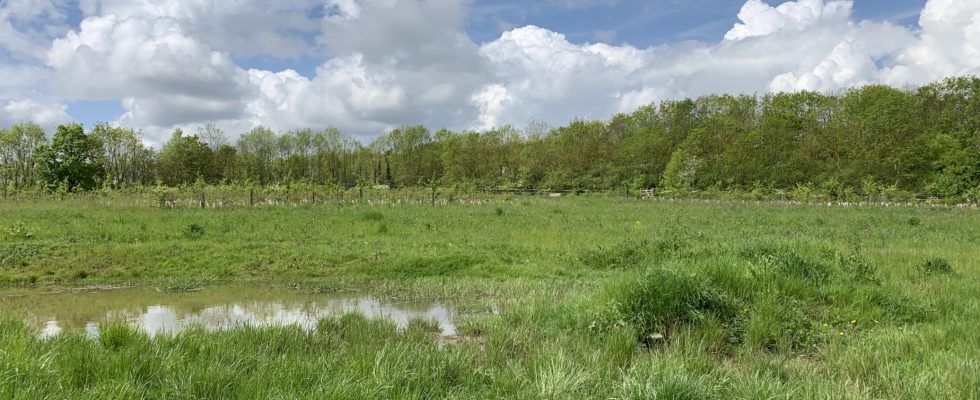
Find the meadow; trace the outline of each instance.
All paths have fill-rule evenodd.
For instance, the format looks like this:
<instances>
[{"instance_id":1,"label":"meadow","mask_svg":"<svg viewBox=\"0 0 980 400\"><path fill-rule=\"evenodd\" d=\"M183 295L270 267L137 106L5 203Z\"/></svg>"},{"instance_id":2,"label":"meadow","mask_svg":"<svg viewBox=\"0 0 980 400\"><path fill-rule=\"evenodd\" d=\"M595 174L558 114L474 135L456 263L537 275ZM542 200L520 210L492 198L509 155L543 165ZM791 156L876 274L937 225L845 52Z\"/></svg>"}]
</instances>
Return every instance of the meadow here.
<instances>
[{"instance_id":1,"label":"meadow","mask_svg":"<svg viewBox=\"0 0 980 400\"><path fill-rule=\"evenodd\" d=\"M171 337L152 337L123 324L105 324L94 341L78 331L43 339L21 320L8 317L0 324L0 398L428 398L777 399L980 398L980 213L973 207L875 206L644 200L597 196L533 197L499 195L471 201L347 202L202 208L187 204L49 198L0 202L0 285L9 293L109 285L154 286L165 292L222 284L287 286L301 292L369 291L389 298L450 298L462 310L474 311L459 321L458 337L448 340L434 336L432 323L417 319L404 328L354 314L322 319L312 331L288 326L211 331L195 328ZM500 313L475 312L493 307Z\"/></svg>"}]
</instances>

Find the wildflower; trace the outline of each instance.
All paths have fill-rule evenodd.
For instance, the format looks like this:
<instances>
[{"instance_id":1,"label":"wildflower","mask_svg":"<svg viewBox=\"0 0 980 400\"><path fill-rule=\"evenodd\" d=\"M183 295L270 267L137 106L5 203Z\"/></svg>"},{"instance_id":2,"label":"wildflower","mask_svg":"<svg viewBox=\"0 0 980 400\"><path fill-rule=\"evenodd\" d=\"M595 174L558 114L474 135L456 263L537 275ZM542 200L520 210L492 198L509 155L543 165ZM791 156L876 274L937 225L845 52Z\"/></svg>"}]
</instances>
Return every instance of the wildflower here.
<instances>
[{"instance_id":1,"label":"wildflower","mask_svg":"<svg viewBox=\"0 0 980 400\"><path fill-rule=\"evenodd\" d=\"M851 325L855 325L857 324L857 320L853 320L849 323L851 323Z\"/></svg>"},{"instance_id":2,"label":"wildflower","mask_svg":"<svg viewBox=\"0 0 980 400\"><path fill-rule=\"evenodd\" d=\"M839 336L843 336L846 334L842 331L840 331L839 334Z\"/></svg>"}]
</instances>

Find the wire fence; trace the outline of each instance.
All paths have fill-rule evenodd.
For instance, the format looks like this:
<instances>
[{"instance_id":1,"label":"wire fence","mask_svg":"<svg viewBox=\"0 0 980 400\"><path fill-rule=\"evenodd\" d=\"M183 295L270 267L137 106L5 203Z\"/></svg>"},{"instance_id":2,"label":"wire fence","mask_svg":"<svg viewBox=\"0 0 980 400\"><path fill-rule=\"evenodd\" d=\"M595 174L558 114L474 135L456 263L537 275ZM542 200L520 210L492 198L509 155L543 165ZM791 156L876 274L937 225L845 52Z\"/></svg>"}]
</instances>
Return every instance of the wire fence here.
<instances>
[{"instance_id":1,"label":"wire fence","mask_svg":"<svg viewBox=\"0 0 980 400\"><path fill-rule=\"evenodd\" d=\"M9 191L0 196L0 203L12 204L45 201L85 202L112 205L169 208L290 207L340 204L362 204L373 205L416 204L420 205L479 204L535 199L548 200L571 197L615 198L639 201L700 204L815 205L849 207L892 207L896 206L919 207L977 208L980 199L953 202L941 199L907 197L903 198L865 197L837 198L822 197L795 199L779 193L762 196L743 192L699 192L657 191L653 189L635 190L573 190L488 188L461 190L457 188L423 187L393 189L382 186L345 188L311 186L301 187L261 187L247 188L227 186L194 187L179 188L161 187L107 190L73 193L61 193L38 190Z\"/></svg>"}]
</instances>

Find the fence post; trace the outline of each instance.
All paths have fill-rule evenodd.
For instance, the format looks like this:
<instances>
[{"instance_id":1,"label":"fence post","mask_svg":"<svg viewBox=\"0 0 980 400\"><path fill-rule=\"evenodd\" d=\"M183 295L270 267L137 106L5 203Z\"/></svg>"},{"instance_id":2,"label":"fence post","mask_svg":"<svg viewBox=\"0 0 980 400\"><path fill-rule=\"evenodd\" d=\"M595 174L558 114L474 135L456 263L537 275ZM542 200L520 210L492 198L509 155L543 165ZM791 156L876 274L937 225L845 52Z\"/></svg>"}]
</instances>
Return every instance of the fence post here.
<instances>
[{"instance_id":1,"label":"fence post","mask_svg":"<svg viewBox=\"0 0 980 400\"><path fill-rule=\"evenodd\" d=\"M435 205L436 197L437 195L436 188L433 184L431 191L431 205Z\"/></svg>"},{"instance_id":2,"label":"fence post","mask_svg":"<svg viewBox=\"0 0 980 400\"><path fill-rule=\"evenodd\" d=\"M250 207L254 207L254 189L252 188L250 188L249 197L249 205Z\"/></svg>"},{"instance_id":3,"label":"fence post","mask_svg":"<svg viewBox=\"0 0 980 400\"><path fill-rule=\"evenodd\" d=\"M205 199L205 195L204 191L201 191L200 194L200 205L201 209L205 209L206 205Z\"/></svg>"},{"instance_id":4,"label":"fence post","mask_svg":"<svg viewBox=\"0 0 980 400\"><path fill-rule=\"evenodd\" d=\"M312 200L312 205L316 205L316 192L314 191L313 190L311 194Z\"/></svg>"}]
</instances>

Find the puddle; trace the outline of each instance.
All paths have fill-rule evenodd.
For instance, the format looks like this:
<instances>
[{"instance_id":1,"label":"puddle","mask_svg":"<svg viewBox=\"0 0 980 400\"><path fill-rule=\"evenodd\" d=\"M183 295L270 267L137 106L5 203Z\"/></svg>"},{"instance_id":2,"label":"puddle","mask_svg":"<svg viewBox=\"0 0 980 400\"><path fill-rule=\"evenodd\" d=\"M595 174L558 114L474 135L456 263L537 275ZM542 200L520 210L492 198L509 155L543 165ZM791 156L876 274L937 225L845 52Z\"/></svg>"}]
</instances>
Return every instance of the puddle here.
<instances>
[{"instance_id":1,"label":"puddle","mask_svg":"<svg viewBox=\"0 0 980 400\"><path fill-rule=\"evenodd\" d=\"M405 327L411 320L418 319L436 322L443 337L456 336L455 309L442 302L429 300L417 301L387 301L373 296L355 293L322 294L306 293L283 288L247 286L218 286L192 292L174 293L160 292L152 288L125 288L105 290L68 291L59 293L20 292L0 293L0 318L25 317L28 324L37 327L40 337L50 337L65 331L84 331L91 337L98 337L101 322L123 321L144 331L151 336L176 334L191 326L198 326L212 330L223 330L245 325L255 326L295 325L312 330L320 319L357 312L370 319L390 319L399 327Z\"/></svg>"}]
</instances>

